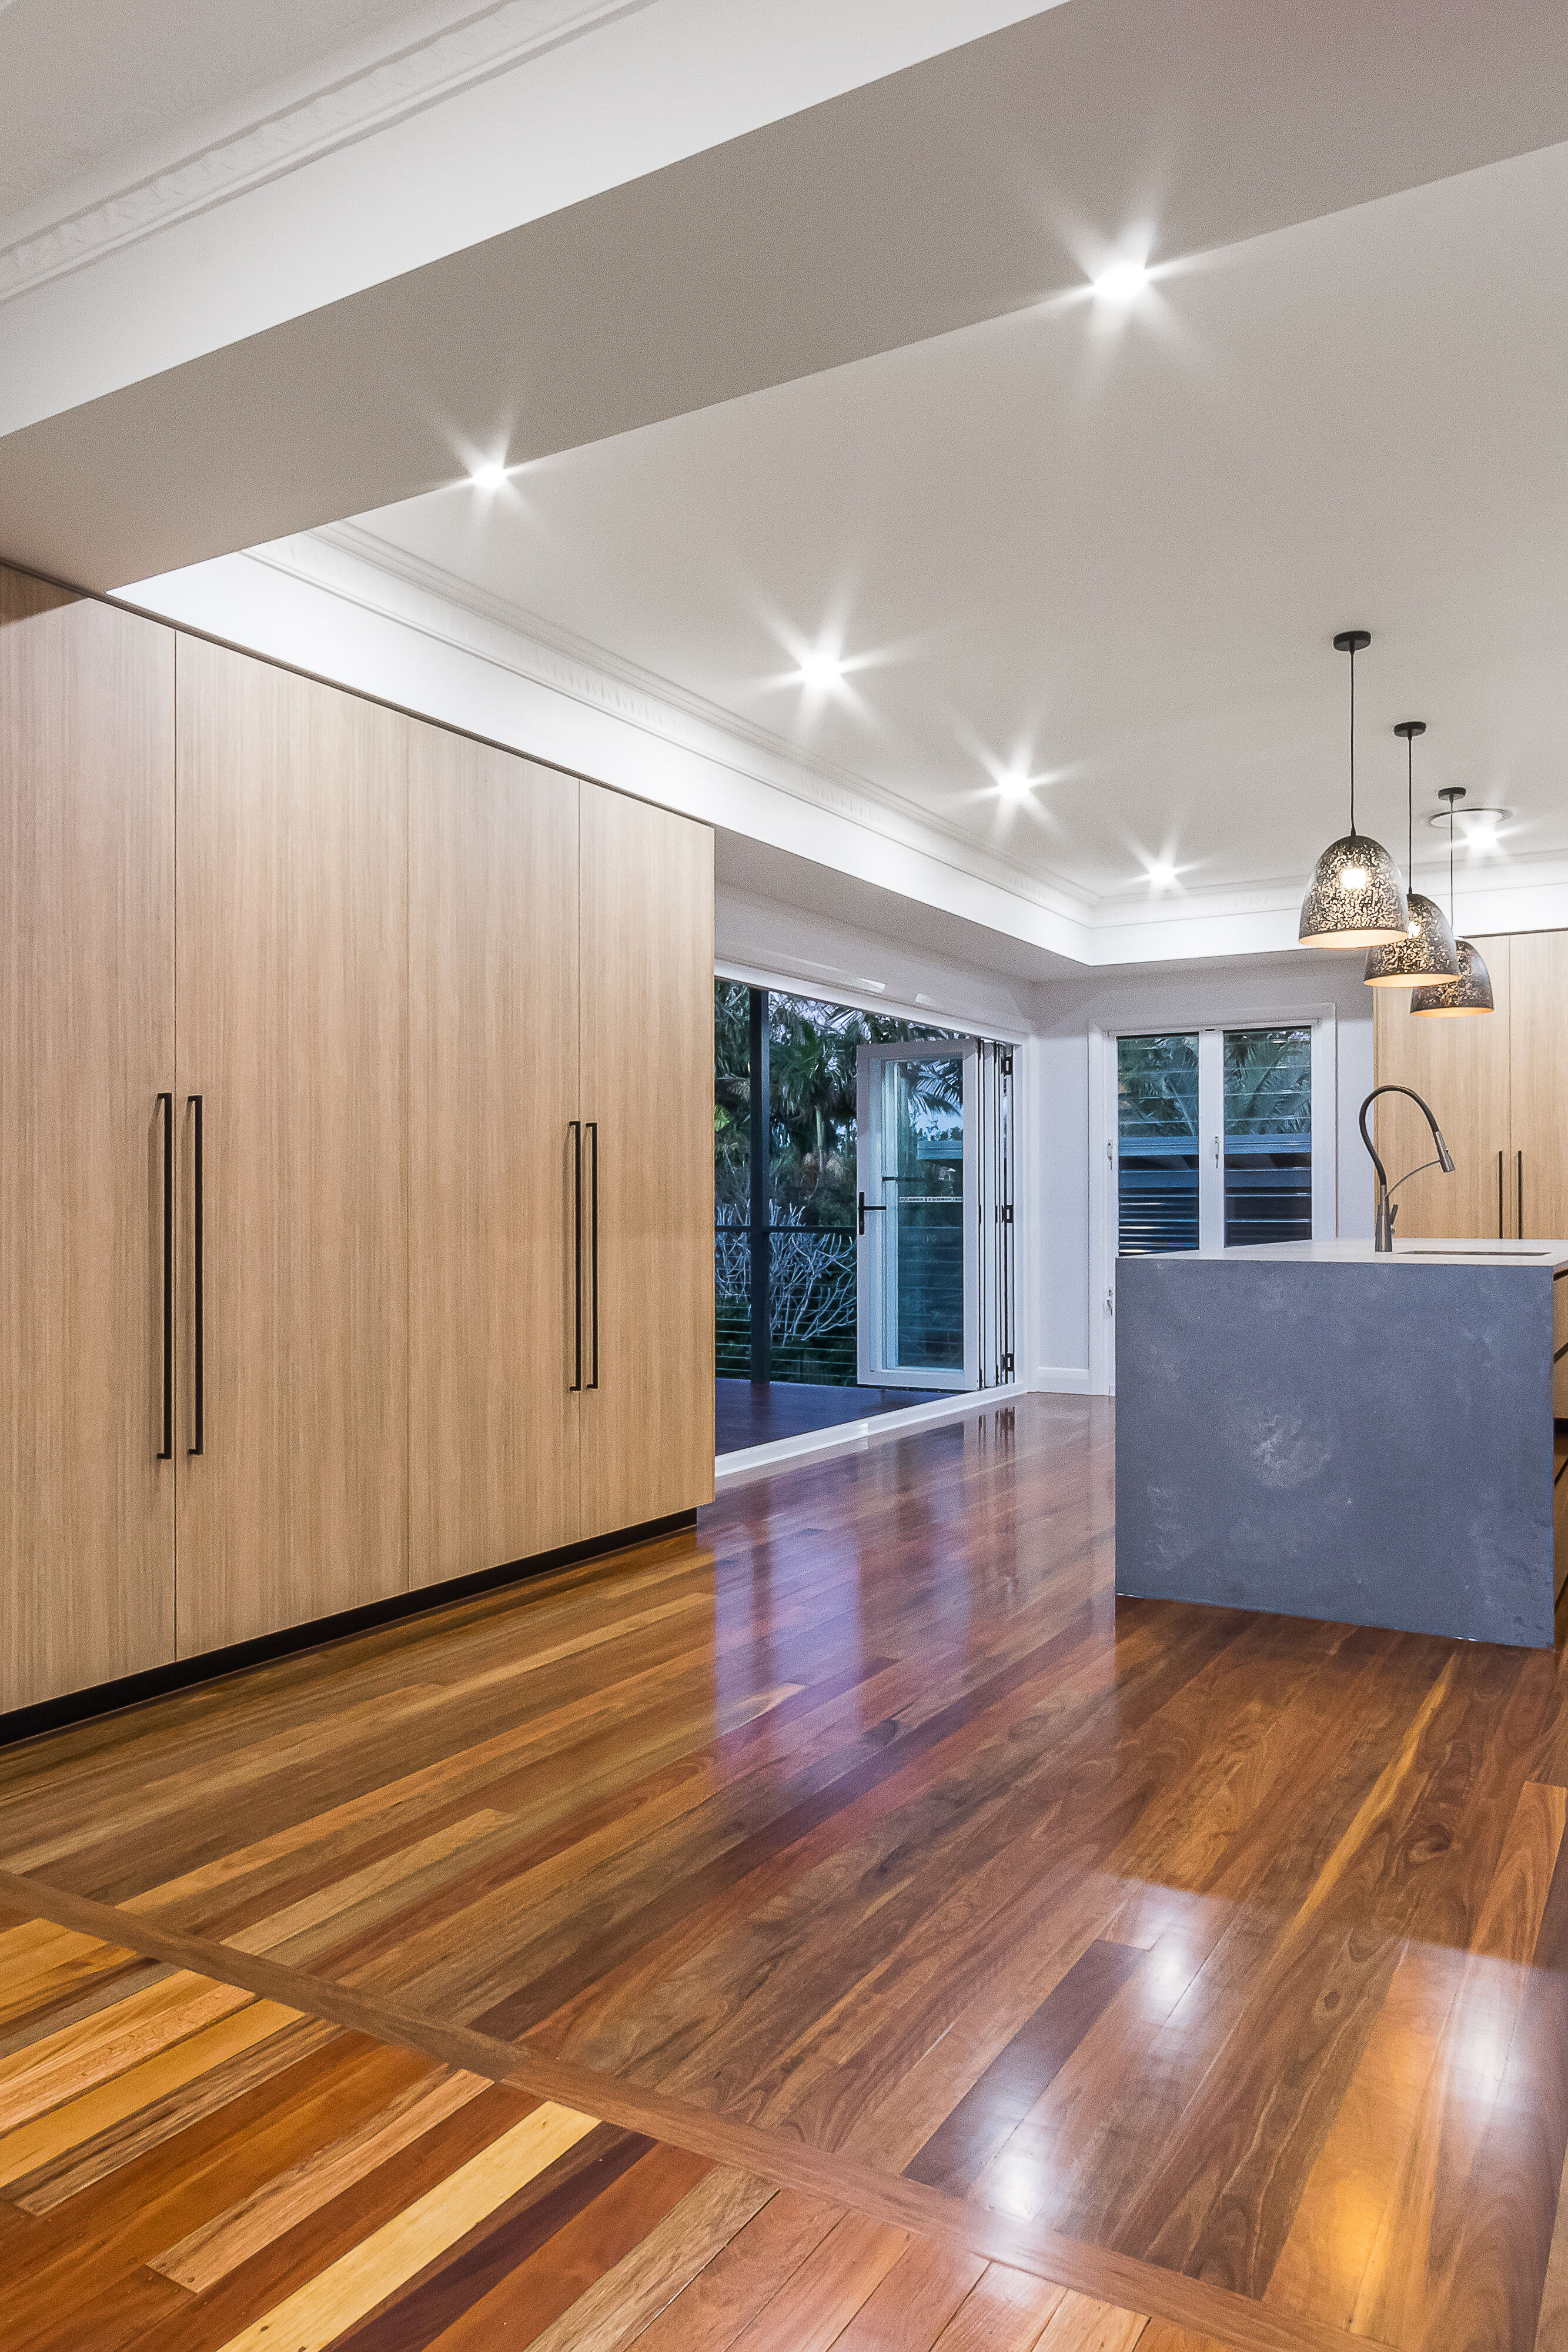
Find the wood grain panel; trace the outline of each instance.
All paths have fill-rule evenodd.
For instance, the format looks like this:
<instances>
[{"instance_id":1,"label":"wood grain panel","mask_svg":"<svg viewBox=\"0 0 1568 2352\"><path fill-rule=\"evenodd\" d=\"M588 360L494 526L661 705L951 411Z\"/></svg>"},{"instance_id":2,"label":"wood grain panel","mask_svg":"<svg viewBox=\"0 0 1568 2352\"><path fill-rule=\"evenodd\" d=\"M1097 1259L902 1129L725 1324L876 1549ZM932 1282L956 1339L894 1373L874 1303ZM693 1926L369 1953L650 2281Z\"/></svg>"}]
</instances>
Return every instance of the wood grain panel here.
<instances>
[{"instance_id":1,"label":"wood grain panel","mask_svg":"<svg viewBox=\"0 0 1568 2352\"><path fill-rule=\"evenodd\" d=\"M714 1275L712 1087L713 836L706 826L587 784L581 793L581 1101L583 1120L597 1127L597 1384L581 1396L583 1536L641 1523L710 1501L714 1491Z\"/></svg>"},{"instance_id":2,"label":"wood grain panel","mask_svg":"<svg viewBox=\"0 0 1568 2352\"><path fill-rule=\"evenodd\" d=\"M174 641L171 630L0 569L0 1711L167 1663L174 1655L173 1463L159 1461L162 1383L162 1129L157 1097L174 1084Z\"/></svg>"},{"instance_id":3,"label":"wood grain panel","mask_svg":"<svg viewBox=\"0 0 1568 2352\"><path fill-rule=\"evenodd\" d=\"M1509 1013L1512 1084L1511 1106L1516 1204L1522 1199L1523 1236L1557 1238L1568 1233L1568 931L1514 934L1511 943Z\"/></svg>"},{"instance_id":4,"label":"wood grain panel","mask_svg":"<svg viewBox=\"0 0 1568 2352\"><path fill-rule=\"evenodd\" d=\"M1500 1167L1501 1179L1500 1224L1504 1238L1518 1234L1511 1137L1514 1106L1510 1075L1511 940L1507 935L1476 940L1493 981L1494 1013L1454 1020L1413 1017L1406 992L1383 989L1368 992L1374 998L1375 1083L1407 1086L1429 1102L1456 1162L1452 1176L1435 1170L1418 1176L1397 1192L1399 1240L1429 1237L1498 1238L1500 1231ZM1386 1097L1375 1105L1375 1139L1392 1182L1432 1156L1430 1131L1414 1103ZM1370 1192L1370 1165L1364 1173Z\"/></svg>"},{"instance_id":5,"label":"wood grain panel","mask_svg":"<svg viewBox=\"0 0 1568 2352\"><path fill-rule=\"evenodd\" d=\"M407 1584L407 752L410 721L350 696L183 635L178 649L179 1106L189 1151L188 1096L204 1103L205 1452L193 1458L192 1389L183 1381L177 1541L179 1654L188 1656L400 1592ZM192 1248L188 1182L182 1252Z\"/></svg>"},{"instance_id":6,"label":"wood grain panel","mask_svg":"<svg viewBox=\"0 0 1568 2352\"><path fill-rule=\"evenodd\" d=\"M434 728L415 726L410 734L411 1258L411 1580L415 1584L471 1573L571 1542L578 1534L578 1416L572 1402L572 1159L567 1133L578 1099L578 782Z\"/></svg>"}]
</instances>

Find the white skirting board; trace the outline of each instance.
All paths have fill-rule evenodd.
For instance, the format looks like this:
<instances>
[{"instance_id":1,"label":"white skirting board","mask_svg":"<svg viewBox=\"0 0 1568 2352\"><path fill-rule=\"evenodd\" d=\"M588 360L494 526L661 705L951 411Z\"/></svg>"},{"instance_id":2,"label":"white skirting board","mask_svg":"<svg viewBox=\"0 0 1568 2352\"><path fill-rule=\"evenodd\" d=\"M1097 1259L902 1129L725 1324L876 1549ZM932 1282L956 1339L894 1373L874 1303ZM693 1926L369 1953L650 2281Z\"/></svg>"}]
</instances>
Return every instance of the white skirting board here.
<instances>
[{"instance_id":1,"label":"white skirting board","mask_svg":"<svg viewBox=\"0 0 1568 2352\"><path fill-rule=\"evenodd\" d=\"M1051 1393L1079 1394L1091 1392L1091 1373L1088 1367L1059 1366L1038 1367L1030 1386L1036 1391Z\"/></svg>"},{"instance_id":2,"label":"white skirting board","mask_svg":"<svg viewBox=\"0 0 1568 2352\"><path fill-rule=\"evenodd\" d=\"M1025 1385L1013 1383L989 1390L943 1393L930 1402L730 1453L716 1458L716 1486L720 1490L755 1476L837 1453L863 1450L874 1440L904 1434L923 1427L960 1419L1018 1401L1030 1392Z\"/></svg>"}]
</instances>

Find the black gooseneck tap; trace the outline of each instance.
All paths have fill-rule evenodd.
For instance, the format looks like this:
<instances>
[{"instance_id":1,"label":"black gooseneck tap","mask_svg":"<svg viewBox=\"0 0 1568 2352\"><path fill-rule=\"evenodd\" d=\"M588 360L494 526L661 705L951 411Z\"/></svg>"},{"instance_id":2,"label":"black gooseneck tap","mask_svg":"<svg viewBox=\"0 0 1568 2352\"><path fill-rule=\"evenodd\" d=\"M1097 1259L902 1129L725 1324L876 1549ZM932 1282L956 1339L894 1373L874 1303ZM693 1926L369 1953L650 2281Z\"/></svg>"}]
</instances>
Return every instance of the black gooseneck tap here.
<instances>
[{"instance_id":1,"label":"black gooseneck tap","mask_svg":"<svg viewBox=\"0 0 1568 2352\"><path fill-rule=\"evenodd\" d=\"M1375 1216L1375 1252L1392 1255L1396 1208L1391 1193L1412 1176L1436 1165L1446 1174L1454 1172L1455 1164L1432 1109L1421 1097L1409 1087L1390 1084L1375 1087L1362 1102L1359 1119L1361 1136L1373 1161L1376 1181ZM1378 1096L1389 1093L1401 1093L1415 1102L1427 1118L1436 1148L1436 1158L1412 1170L1390 1187L1384 1166L1367 1129L1367 1110Z\"/></svg>"}]
</instances>

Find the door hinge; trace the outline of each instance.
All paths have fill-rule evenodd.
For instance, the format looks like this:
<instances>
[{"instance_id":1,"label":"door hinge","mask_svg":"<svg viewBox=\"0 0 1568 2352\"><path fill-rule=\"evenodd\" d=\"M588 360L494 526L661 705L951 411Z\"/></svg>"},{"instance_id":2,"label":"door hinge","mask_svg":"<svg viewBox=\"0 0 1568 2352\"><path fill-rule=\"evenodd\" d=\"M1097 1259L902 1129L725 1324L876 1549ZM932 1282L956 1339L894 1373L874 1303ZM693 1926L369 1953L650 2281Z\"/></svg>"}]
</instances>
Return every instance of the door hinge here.
<instances>
[{"instance_id":1,"label":"door hinge","mask_svg":"<svg viewBox=\"0 0 1568 2352\"><path fill-rule=\"evenodd\" d=\"M1013 1378L1015 1359L1012 1353L1006 1353L1001 1356L999 1363L1000 1376L1003 1381L1009 1381Z\"/></svg>"},{"instance_id":2,"label":"door hinge","mask_svg":"<svg viewBox=\"0 0 1568 2352\"><path fill-rule=\"evenodd\" d=\"M1009 1077L1013 1075L1013 1055L1010 1049L998 1054L998 1070L1001 1076Z\"/></svg>"},{"instance_id":3,"label":"door hinge","mask_svg":"<svg viewBox=\"0 0 1568 2352\"><path fill-rule=\"evenodd\" d=\"M1013 1222L1013 1203L1004 1202L998 1205L997 1213L998 1222L1004 1224L1010 1225Z\"/></svg>"}]
</instances>

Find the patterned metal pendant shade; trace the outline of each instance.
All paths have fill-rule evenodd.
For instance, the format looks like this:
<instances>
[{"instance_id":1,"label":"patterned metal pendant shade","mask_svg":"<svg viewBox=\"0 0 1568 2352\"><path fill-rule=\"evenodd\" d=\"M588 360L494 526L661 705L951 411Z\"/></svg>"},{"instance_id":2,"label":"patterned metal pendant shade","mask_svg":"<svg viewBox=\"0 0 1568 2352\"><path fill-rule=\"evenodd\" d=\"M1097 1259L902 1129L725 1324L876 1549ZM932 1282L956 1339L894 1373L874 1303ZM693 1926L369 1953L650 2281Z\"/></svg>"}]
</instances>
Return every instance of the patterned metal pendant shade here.
<instances>
[{"instance_id":1,"label":"patterned metal pendant shade","mask_svg":"<svg viewBox=\"0 0 1568 2352\"><path fill-rule=\"evenodd\" d=\"M1352 832L1332 843L1320 856L1301 911L1299 943L1335 949L1367 948L1405 940L1411 920L1404 887L1396 866L1385 847L1368 835Z\"/></svg>"},{"instance_id":2,"label":"patterned metal pendant shade","mask_svg":"<svg viewBox=\"0 0 1568 2352\"><path fill-rule=\"evenodd\" d=\"M1368 951L1364 977L1366 986L1412 989L1458 978L1458 955L1448 919L1437 903L1424 894L1411 891L1406 894L1410 919L1406 937Z\"/></svg>"},{"instance_id":3,"label":"patterned metal pendant shade","mask_svg":"<svg viewBox=\"0 0 1568 2352\"><path fill-rule=\"evenodd\" d=\"M1410 1008L1412 1015L1448 1018L1492 1013L1494 1006L1492 988L1486 963L1471 941L1460 938L1457 942L1458 977L1432 987L1419 988L1412 997Z\"/></svg>"},{"instance_id":4,"label":"patterned metal pendant shade","mask_svg":"<svg viewBox=\"0 0 1568 2352\"><path fill-rule=\"evenodd\" d=\"M1377 947L1405 940L1411 923L1405 888L1395 863L1382 844L1357 831L1355 821L1355 656L1372 642L1366 630L1353 629L1338 632L1333 645L1349 656L1349 832L1334 841L1320 856L1300 914L1299 943L1343 950Z\"/></svg>"}]
</instances>

